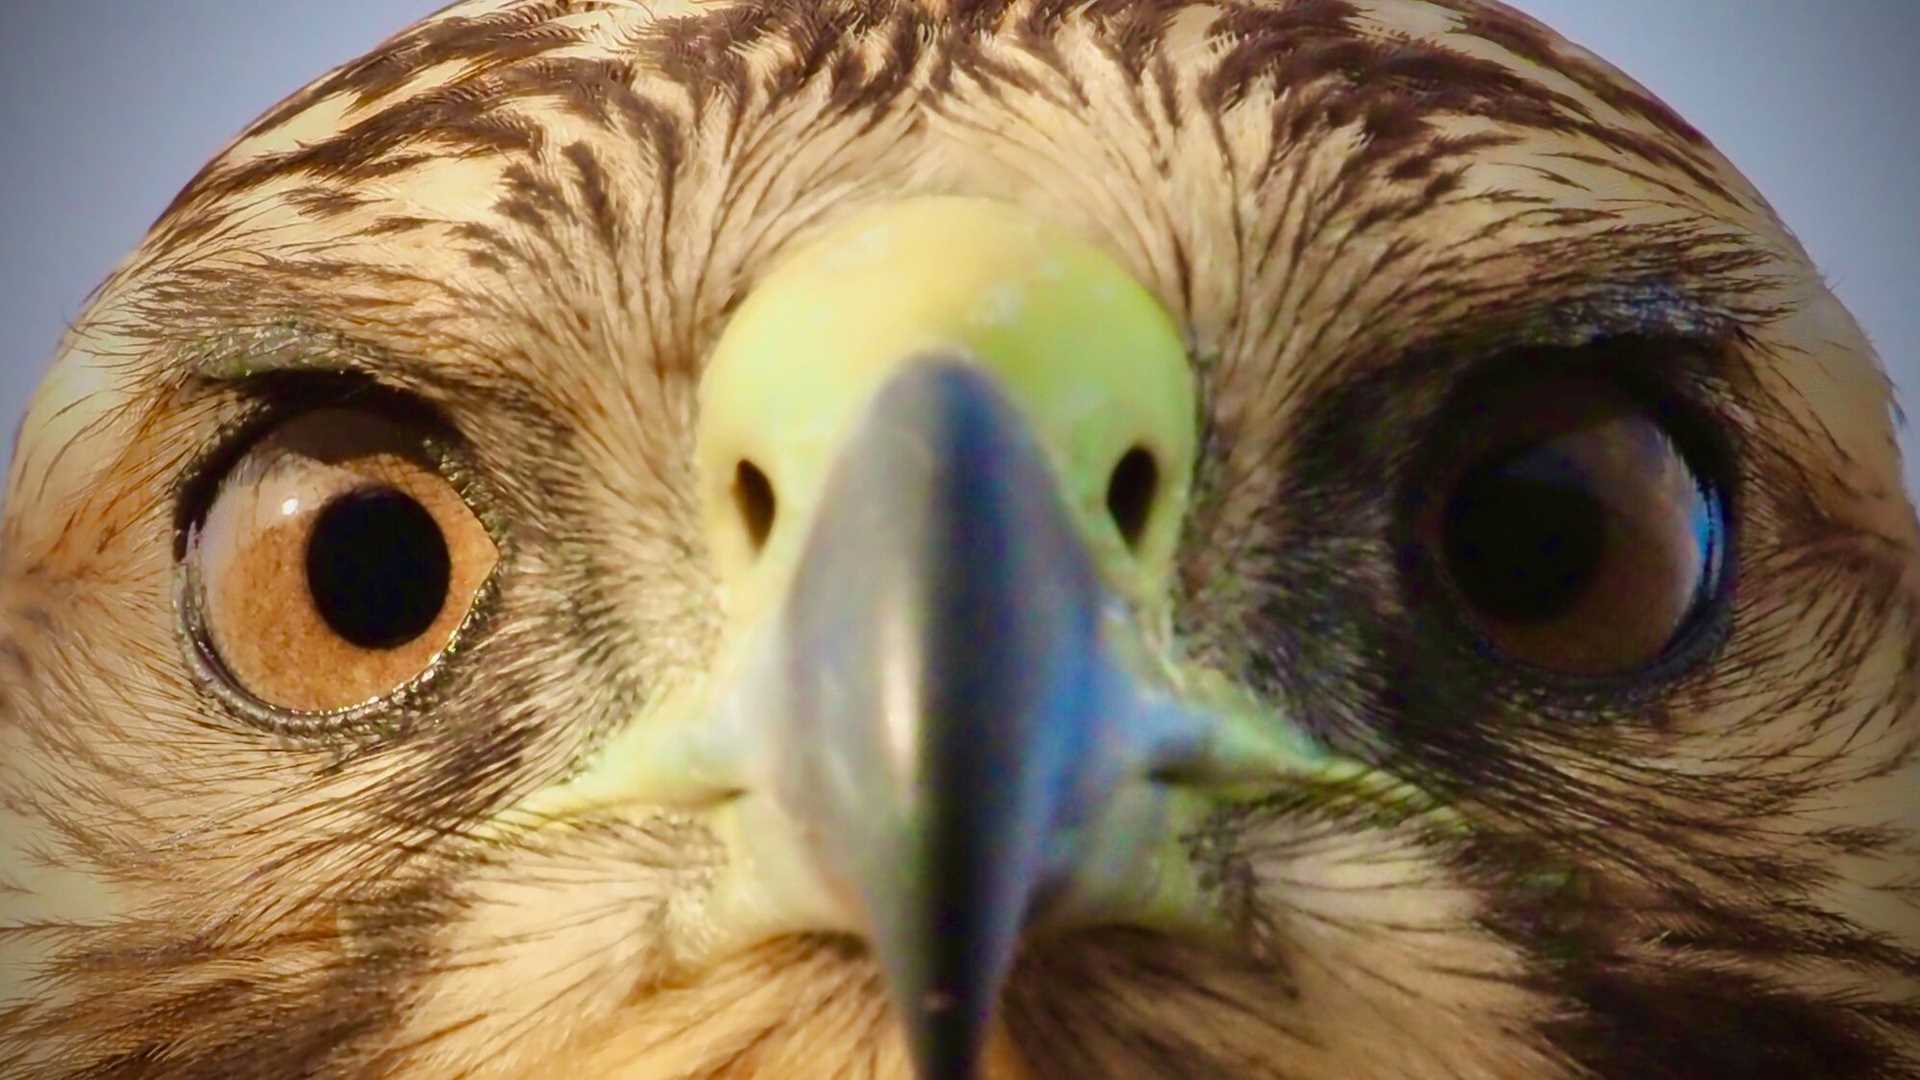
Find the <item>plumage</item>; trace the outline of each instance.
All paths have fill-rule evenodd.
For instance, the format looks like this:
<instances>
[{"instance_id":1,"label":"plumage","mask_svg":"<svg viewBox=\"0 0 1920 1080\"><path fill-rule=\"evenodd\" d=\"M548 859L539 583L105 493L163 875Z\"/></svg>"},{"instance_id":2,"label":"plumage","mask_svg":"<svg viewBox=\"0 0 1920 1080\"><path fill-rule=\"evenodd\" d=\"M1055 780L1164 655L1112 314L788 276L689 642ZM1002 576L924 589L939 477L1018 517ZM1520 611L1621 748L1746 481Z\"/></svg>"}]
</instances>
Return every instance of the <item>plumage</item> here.
<instances>
[{"instance_id":1,"label":"plumage","mask_svg":"<svg viewBox=\"0 0 1920 1080\"><path fill-rule=\"evenodd\" d=\"M1920 648L1916 535L1873 350L1764 200L1701 135L1624 76L1525 17L1480 0L735 0L468 0L426 20L269 111L193 179L68 335L23 428L0 548L0 1076L911 1076L910 1038L868 936L774 896L760 925L720 901L761 867L712 805L594 786L638 733L672 729L732 675L743 586L713 523L733 513L699 455L716 405L701 389L709 359L796 251L920 199L982 199L1098 250L1166 314L1192 367L1194 455L1164 571L1127 596L1126 619L1178 697L1249 701L1352 773L1243 783L1164 844L1191 873L1215 933L1133 919L1030 930L981 1039L986 1076L1848 1077L1920 1076L1920 914L1915 911ZM1506 659L1463 625L1423 533L1449 458L1472 458L1473 402L1566 368L1644 390L1724 475L1729 586L1677 649L1625 673L1569 679ZM263 435L313 407L366 410L420 433L416 464L457 491L499 556L445 649L396 692L338 712L285 710L231 684L197 628L208 505ZM831 363L815 341L769 363Z\"/></svg>"}]
</instances>

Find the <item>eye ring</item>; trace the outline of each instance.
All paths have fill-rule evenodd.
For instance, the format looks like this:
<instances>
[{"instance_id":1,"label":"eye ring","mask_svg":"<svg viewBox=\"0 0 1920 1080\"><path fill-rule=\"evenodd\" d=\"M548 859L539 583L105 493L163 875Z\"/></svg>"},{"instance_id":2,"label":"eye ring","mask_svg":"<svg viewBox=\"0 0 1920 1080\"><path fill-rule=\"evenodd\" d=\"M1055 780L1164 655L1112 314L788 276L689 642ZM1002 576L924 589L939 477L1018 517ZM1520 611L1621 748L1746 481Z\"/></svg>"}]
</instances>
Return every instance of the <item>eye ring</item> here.
<instances>
[{"instance_id":1,"label":"eye ring","mask_svg":"<svg viewBox=\"0 0 1920 1080\"><path fill-rule=\"evenodd\" d=\"M246 436L205 456L206 472L186 488L202 497L182 512L182 537L176 548L175 602L195 679L249 723L290 734L328 734L393 721L435 683L448 659L476 635L496 592L501 549L477 508L488 505L483 488L462 461L458 436L412 400L362 392L274 412L245 428ZM444 584L434 582L431 554L445 554ZM330 540L314 531L331 518ZM333 574L324 584L314 574Z\"/></svg>"},{"instance_id":2,"label":"eye ring","mask_svg":"<svg viewBox=\"0 0 1920 1080\"><path fill-rule=\"evenodd\" d=\"M1463 383L1436 414L1434 436L1421 442L1427 467L1416 469L1407 493L1415 604L1443 610L1442 622L1482 660L1562 686L1665 681L1693 668L1725 638L1738 552L1737 509L1726 425L1659 378L1678 369L1654 344L1637 344L1505 358Z\"/></svg>"}]
</instances>

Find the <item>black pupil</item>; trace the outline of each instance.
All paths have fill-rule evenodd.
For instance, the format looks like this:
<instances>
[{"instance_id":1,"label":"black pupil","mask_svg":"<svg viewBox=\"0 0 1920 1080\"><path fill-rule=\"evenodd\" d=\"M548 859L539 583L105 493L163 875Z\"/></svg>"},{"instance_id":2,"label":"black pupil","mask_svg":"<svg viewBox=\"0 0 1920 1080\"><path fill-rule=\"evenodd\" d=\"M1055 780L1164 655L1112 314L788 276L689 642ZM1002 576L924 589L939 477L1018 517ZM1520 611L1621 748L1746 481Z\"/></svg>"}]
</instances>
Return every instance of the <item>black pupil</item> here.
<instances>
[{"instance_id":1,"label":"black pupil","mask_svg":"<svg viewBox=\"0 0 1920 1080\"><path fill-rule=\"evenodd\" d=\"M316 608L329 627L350 643L366 649L396 648L420 636L436 621L448 597L450 582L450 556L444 536L431 514L415 499L391 488L348 493L321 510L306 547L307 582Z\"/></svg>"},{"instance_id":2,"label":"black pupil","mask_svg":"<svg viewBox=\"0 0 1920 1080\"><path fill-rule=\"evenodd\" d=\"M1575 608L1593 584L1604 560L1608 509L1591 493L1577 464L1548 448L1535 448L1499 458L1472 470L1457 489L1446 509L1443 535L1448 565L1465 597L1485 616L1517 623L1541 622L1562 617Z\"/></svg>"}]
</instances>

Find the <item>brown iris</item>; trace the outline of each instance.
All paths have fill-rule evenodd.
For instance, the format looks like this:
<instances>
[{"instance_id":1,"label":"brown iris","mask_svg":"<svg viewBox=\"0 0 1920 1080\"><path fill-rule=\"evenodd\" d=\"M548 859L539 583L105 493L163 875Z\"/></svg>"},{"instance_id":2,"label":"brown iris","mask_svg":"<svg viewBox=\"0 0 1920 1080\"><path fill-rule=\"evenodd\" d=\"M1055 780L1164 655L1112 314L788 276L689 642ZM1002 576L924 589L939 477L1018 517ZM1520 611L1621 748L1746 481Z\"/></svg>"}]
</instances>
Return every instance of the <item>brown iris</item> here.
<instances>
[{"instance_id":1,"label":"brown iris","mask_svg":"<svg viewBox=\"0 0 1920 1080\"><path fill-rule=\"evenodd\" d=\"M268 706L303 712L335 710L377 699L418 677L449 644L499 557L486 530L423 448L420 433L407 423L376 414L334 408L304 414L256 444L223 479L189 551L205 635L231 679Z\"/></svg>"},{"instance_id":2,"label":"brown iris","mask_svg":"<svg viewBox=\"0 0 1920 1080\"><path fill-rule=\"evenodd\" d=\"M1718 486L1702 475L1660 420L1632 396L1593 377L1527 379L1485 397L1465 422L1466 452L1421 526L1459 600L1489 642L1509 658L1566 675L1599 676L1629 673L1656 662L1671 648L1703 604L1718 594L1726 539L1726 508Z\"/></svg>"}]
</instances>

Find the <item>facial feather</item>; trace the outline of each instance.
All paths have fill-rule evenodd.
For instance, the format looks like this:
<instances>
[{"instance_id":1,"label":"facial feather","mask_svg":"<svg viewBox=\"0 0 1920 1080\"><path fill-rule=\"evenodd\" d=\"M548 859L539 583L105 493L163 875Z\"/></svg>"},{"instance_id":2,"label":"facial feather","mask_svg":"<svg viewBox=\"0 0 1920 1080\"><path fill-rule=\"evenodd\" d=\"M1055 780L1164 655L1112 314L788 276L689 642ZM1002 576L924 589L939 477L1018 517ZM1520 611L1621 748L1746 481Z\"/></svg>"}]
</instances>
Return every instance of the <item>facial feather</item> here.
<instances>
[{"instance_id":1,"label":"facial feather","mask_svg":"<svg viewBox=\"0 0 1920 1080\"><path fill-rule=\"evenodd\" d=\"M861 208L918 193L989 194L1066 225L1110 250L1182 325L1201 375L1205 452L1183 541L1172 653L1306 717L1321 738L1428 797L1396 815L1350 793L1283 793L1223 815L1189 843L1237 923L1224 948L1122 929L1031 941L1009 985L992 1055L1006 1075L1543 1076L1900 1076L1920 1072L1913 889L1916 545L1871 349L1757 193L1696 132L1633 83L1520 15L1469 0L1087 3L460 4L271 110L186 188L66 342L15 466L0 562L0 851L0 1076L539 1075L561 1060L586 1075L902 1075L907 1059L874 967L857 941L786 938L723 956L702 889L728 853L699 822L639 805L553 822L513 811L711 663L720 628L690 460L700 365L728 315L785 250ZM1489 351L1681 338L1710 345L1660 360L1724 423L1738 461L1738 589L1720 649L1654 690L1558 700L1451 647L1400 586L1395 502L1457 389ZM317 385L334 394L409 393L444 415L506 568L476 637L415 697L349 734L263 729L225 704L185 662L173 601L181 499L271 393Z\"/></svg>"}]
</instances>

